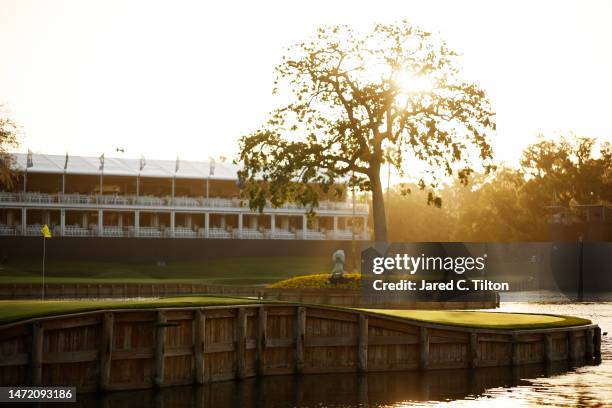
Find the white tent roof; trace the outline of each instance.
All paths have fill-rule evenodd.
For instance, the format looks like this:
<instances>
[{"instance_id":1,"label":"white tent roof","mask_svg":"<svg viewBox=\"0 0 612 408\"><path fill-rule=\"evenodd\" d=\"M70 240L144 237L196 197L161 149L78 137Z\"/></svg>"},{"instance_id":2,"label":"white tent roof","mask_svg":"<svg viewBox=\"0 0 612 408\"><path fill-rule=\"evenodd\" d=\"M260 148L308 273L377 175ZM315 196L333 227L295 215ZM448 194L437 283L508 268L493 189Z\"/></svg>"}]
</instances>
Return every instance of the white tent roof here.
<instances>
[{"instance_id":1,"label":"white tent roof","mask_svg":"<svg viewBox=\"0 0 612 408\"><path fill-rule=\"evenodd\" d=\"M144 168L140 172L140 159L114 158L105 156L103 173L106 175L127 176L156 177L173 178L204 179L209 177L210 167L210 162L202 162L179 160L179 168L176 172L176 160L162 160L146 159ZM39 173L64 173L65 155L32 154L32 162L33 166L28 168L28 172ZM101 171L100 157L77 156L69 155L68 163L65 174L99 175ZM237 180L238 166L231 163L215 162L214 174L209 178L223 180ZM22 153L15 154L18 171L24 171L27 163L27 155Z\"/></svg>"}]
</instances>

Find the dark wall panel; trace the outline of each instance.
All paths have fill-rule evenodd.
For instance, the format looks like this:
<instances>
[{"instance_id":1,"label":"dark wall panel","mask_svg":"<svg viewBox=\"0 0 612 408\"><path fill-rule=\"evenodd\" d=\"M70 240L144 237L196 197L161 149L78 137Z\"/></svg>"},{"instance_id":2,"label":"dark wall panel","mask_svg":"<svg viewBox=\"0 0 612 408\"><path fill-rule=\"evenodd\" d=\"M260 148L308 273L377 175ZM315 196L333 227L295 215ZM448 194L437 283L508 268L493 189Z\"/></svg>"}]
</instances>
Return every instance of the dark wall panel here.
<instances>
[{"instance_id":1,"label":"dark wall panel","mask_svg":"<svg viewBox=\"0 0 612 408\"><path fill-rule=\"evenodd\" d=\"M55 237L48 240L46 250L48 259L97 260L113 261L126 260L140 260L207 259L229 257L282 256L331 256L336 249L344 249L348 256L351 251L351 241L307 241L275 240L174 239L170 238L103 238ZM42 237L0 237L0 258L8 259L38 258L42 253ZM360 252L361 242L356 242L356 252Z\"/></svg>"}]
</instances>

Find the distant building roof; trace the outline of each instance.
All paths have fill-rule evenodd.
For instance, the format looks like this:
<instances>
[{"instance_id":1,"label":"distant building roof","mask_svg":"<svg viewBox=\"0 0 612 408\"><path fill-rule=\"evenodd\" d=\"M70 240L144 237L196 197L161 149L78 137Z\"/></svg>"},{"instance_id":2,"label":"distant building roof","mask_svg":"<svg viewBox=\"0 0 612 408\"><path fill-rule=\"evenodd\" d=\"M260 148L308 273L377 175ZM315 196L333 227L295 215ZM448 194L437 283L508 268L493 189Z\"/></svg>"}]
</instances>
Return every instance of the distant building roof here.
<instances>
[{"instance_id":1,"label":"distant building roof","mask_svg":"<svg viewBox=\"0 0 612 408\"><path fill-rule=\"evenodd\" d=\"M103 174L107 175L120 176L132 176L151 177L201 179L209 178L210 162L189 161L180 159L178 170L175 174L176 160L164 160L146 159L144 167L140 170L141 159L105 157ZM65 155L32 154L32 167L28 167L28 172L37 173L64 173ZM101 174L99 157L81 156L70 155L65 174L97 175ZM214 173L210 178L221 180L237 180L237 172L240 167L234 164L215 161ZM15 153L18 171L25 171L27 162L27 154Z\"/></svg>"}]
</instances>

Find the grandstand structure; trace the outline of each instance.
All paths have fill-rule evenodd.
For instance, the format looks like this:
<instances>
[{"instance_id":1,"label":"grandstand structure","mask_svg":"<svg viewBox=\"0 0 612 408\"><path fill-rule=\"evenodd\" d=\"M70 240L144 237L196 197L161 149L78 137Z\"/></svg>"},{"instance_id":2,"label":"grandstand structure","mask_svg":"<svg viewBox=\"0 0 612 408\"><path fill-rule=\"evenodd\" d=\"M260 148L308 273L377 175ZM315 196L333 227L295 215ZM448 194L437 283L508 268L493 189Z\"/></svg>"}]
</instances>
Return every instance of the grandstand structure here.
<instances>
[{"instance_id":1,"label":"grandstand structure","mask_svg":"<svg viewBox=\"0 0 612 408\"><path fill-rule=\"evenodd\" d=\"M267 205L262 213L251 211L246 200L241 199L237 176L238 166L212 160L208 162L136 159L53 155L28 153L15 155L20 180L11 191L0 191L0 235L39 235L43 225L48 224L55 236L124 238L131 237L162 238L324 240L368 240L368 205L362 202L352 203L332 196L323 196L314 217L308 217L305 207L290 203L278 208Z\"/></svg>"}]
</instances>

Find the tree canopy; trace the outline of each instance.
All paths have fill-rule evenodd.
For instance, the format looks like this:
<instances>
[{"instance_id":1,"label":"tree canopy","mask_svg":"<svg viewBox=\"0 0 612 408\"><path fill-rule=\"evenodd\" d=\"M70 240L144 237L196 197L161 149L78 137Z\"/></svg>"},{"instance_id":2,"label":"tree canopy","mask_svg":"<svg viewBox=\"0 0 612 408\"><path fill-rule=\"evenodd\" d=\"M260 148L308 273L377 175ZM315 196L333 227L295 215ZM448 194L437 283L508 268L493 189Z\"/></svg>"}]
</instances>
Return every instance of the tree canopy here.
<instances>
[{"instance_id":1,"label":"tree canopy","mask_svg":"<svg viewBox=\"0 0 612 408\"><path fill-rule=\"evenodd\" d=\"M18 146L18 142L17 138L18 130L16 123L5 114L3 114L2 106L0 106L0 185L2 188L7 190L13 187L16 177L14 166L14 158L9 151Z\"/></svg>"},{"instance_id":2,"label":"tree canopy","mask_svg":"<svg viewBox=\"0 0 612 408\"><path fill-rule=\"evenodd\" d=\"M429 207L425 203L425 193L418 191L408 196L402 195L399 188L392 189L389 201L390 239L397 241L541 241L550 240L549 217L557 210L549 207L570 208L577 204L612 204L612 151L609 143L597 144L596 139L570 135L557 139L541 139L524 150L519 168L501 167L490 175L472 174L469 187L457 183L440 186L438 193L446 203L442 209Z\"/></svg>"},{"instance_id":3,"label":"tree canopy","mask_svg":"<svg viewBox=\"0 0 612 408\"><path fill-rule=\"evenodd\" d=\"M262 209L268 200L276 207L287 201L298 202L312 209L318 205L318 190L328 191L335 186L345 183L372 194L375 240L387 241L387 231L380 173L382 164L390 163L400 175L416 179L419 189L428 189L427 202L440 205L440 200L433 192L442 178L455 177L465 184L477 164L487 171L491 168L492 153L488 138L495 129L494 115L483 90L475 84L463 78L458 63L459 55L448 47L444 41L404 21L396 24L377 24L370 31L360 32L344 25L319 28L312 38L288 48L282 62L277 66L273 91L282 102L261 128L241 138L239 160L243 166L239 178L252 208Z\"/></svg>"}]
</instances>

